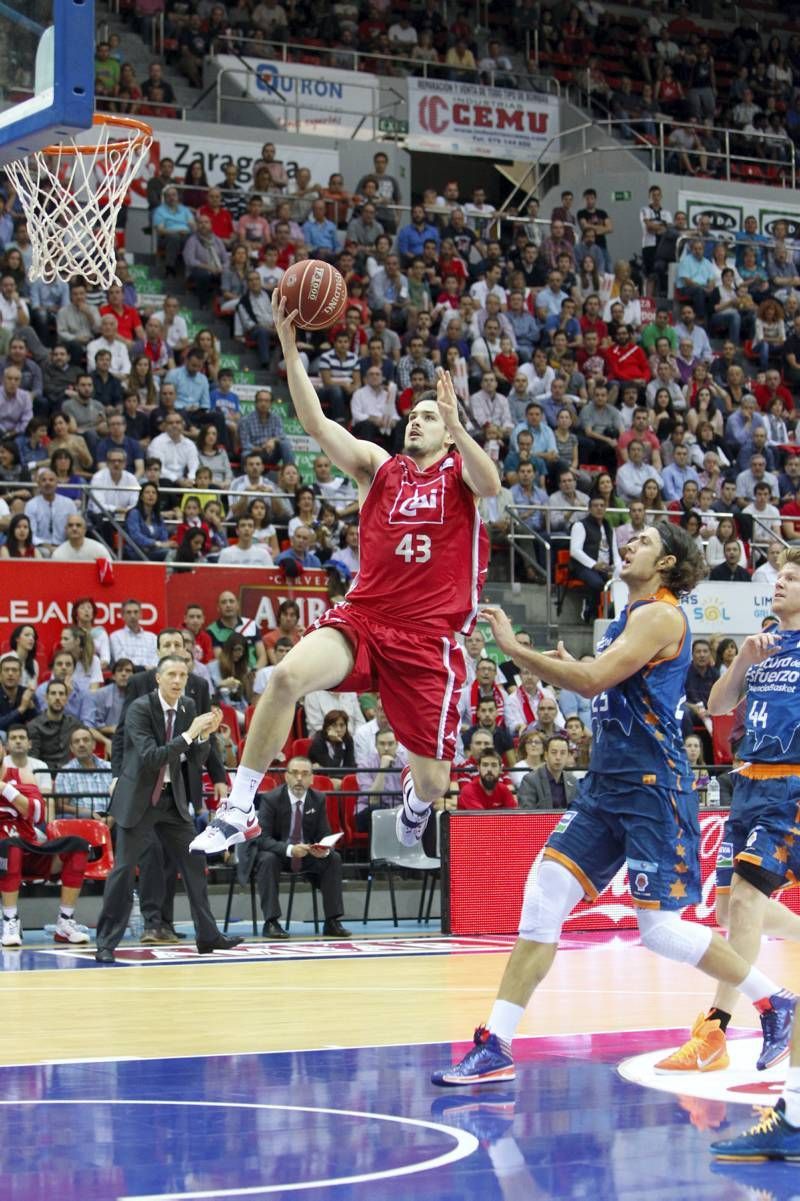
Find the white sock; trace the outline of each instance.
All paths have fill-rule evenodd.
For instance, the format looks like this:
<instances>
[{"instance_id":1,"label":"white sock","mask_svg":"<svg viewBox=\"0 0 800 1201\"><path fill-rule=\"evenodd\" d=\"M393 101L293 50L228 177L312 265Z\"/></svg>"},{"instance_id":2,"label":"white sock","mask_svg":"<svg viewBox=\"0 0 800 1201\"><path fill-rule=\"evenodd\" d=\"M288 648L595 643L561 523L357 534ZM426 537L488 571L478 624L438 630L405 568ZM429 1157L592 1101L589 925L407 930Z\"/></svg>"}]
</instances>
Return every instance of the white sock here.
<instances>
[{"instance_id":1,"label":"white sock","mask_svg":"<svg viewBox=\"0 0 800 1201\"><path fill-rule=\"evenodd\" d=\"M236 808L248 813L253 806L254 797L259 788L264 772L250 769L241 766L236 769L233 787L230 794L226 800L226 806Z\"/></svg>"},{"instance_id":2,"label":"white sock","mask_svg":"<svg viewBox=\"0 0 800 1201\"><path fill-rule=\"evenodd\" d=\"M490 1032L496 1035L501 1041L510 1045L525 1011L524 1007L499 999L494 1002L487 1025Z\"/></svg>"},{"instance_id":3,"label":"white sock","mask_svg":"<svg viewBox=\"0 0 800 1201\"><path fill-rule=\"evenodd\" d=\"M403 791L405 803L409 810L413 813L419 815L424 815L430 807L431 802L423 802L417 795L415 791L410 771L403 782Z\"/></svg>"},{"instance_id":4,"label":"white sock","mask_svg":"<svg viewBox=\"0 0 800 1201\"><path fill-rule=\"evenodd\" d=\"M62 904L60 907L60 915L67 919L71 918L74 914L74 907L66 906Z\"/></svg>"},{"instance_id":5,"label":"white sock","mask_svg":"<svg viewBox=\"0 0 800 1201\"><path fill-rule=\"evenodd\" d=\"M794 1126L800 1127L800 1066L790 1066L787 1070L784 1090L782 1095L785 1103L785 1115L787 1122Z\"/></svg>"},{"instance_id":6,"label":"white sock","mask_svg":"<svg viewBox=\"0 0 800 1201\"><path fill-rule=\"evenodd\" d=\"M752 967L742 982L737 986L740 992L752 1002L763 1000L780 991L780 987L756 968Z\"/></svg>"},{"instance_id":7,"label":"white sock","mask_svg":"<svg viewBox=\"0 0 800 1201\"><path fill-rule=\"evenodd\" d=\"M11 907L3 907L3 916L5 920L14 920L17 916L17 906Z\"/></svg>"}]
</instances>

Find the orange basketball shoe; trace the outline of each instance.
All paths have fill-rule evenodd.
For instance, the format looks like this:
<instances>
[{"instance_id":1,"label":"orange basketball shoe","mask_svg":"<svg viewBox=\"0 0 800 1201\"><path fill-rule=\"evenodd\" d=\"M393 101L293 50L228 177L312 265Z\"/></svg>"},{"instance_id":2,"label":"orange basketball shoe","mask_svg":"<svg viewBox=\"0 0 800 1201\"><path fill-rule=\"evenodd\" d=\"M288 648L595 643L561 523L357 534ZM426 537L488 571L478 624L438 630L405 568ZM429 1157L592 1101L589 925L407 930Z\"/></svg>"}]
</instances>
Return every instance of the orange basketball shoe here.
<instances>
[{"instance_id":1,"label":"orange basketball shoe","mask_svg":"<svg viewBox=\"0 0 800 1201\"><path fill-rule=\"evenodd\" d=\"M654 1065L654 1070L659 1073L696 1071L703 1072L722 1070L729 1066L729 1058L726 1046L726 1038L718 1020L709 1020L705 1013L701 1013L694 1023L689 1040L672 1053Z\"/></svg>"}]
</instances>

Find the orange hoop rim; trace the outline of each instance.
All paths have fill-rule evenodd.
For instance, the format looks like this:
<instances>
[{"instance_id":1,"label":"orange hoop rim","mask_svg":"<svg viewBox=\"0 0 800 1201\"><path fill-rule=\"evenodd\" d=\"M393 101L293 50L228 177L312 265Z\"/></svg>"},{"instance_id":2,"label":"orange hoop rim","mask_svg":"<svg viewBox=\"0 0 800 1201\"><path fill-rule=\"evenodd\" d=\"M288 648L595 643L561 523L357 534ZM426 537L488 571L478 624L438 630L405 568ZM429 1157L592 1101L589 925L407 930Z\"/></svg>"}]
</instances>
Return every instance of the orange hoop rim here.
<instances>
[{"instance_id":1,"label":"orange hoop rim","mask_svg":"<svg viewBox=\"0 0 800 1201\"><path fill-rule=\"evenodd\" d=\"M110 152L123 153L129 149L142 146L148 138L152 138L153 132L152 127L136 118L109 113L94 113L92 126L113 126L136 132L136 136L118 141L108 142L104 145L99 144L91 145L68 143L49 145L36 152L41 155L74 155L78 154L89 155L95 154L100 150L106 154Z\"/></svg>"}]
</instances>

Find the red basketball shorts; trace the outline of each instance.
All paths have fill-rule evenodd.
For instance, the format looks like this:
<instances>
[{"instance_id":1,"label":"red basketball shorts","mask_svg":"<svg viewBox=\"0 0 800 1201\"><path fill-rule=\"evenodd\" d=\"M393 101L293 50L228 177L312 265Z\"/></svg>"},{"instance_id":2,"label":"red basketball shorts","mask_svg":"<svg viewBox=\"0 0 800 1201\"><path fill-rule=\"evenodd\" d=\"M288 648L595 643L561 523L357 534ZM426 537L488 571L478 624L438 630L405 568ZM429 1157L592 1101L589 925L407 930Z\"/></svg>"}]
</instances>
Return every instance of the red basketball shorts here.
<instances>
[{"instance_id":1,"label":"red basketball shorts","mask_svg":"<svg viewBox=\"0 0 800 1201\"><path fill-rule=\"evenodd\" d=\"M328 610L311 628L330 628L339 631L350 643L355 659L352 671L334 691L378 691L389 723L399 742L410 752L426 758L451 761L455 756L459 727L459 700L466 673L463 649L451 634L439 634L389 623L345 601Z\"/></svg>"}]
</instances>

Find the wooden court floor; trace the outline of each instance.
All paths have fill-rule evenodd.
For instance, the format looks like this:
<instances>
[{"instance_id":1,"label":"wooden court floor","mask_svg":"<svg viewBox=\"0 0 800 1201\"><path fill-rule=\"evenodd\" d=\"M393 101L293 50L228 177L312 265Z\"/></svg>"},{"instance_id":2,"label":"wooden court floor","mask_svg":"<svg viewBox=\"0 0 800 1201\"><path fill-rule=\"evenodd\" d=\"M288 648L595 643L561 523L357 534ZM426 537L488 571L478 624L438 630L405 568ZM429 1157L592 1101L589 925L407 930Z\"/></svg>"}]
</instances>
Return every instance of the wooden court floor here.
<instances>
[{"instance_id":1,"label":"wooden court floor","mask_svg":"<svg viewBox=\"0 0 800 1201\"><path fill-rule=\"evenodd\" d=\"M0 1065L92 1058L145 1058L458 1041L470 1038L473 1027L487 1017L507 957L504 949L488 953L325 958L290 961L209 961L108 968L61 958L53 969L43 954L37 970L0 971L0 996L4 1010L16 1018L0 1027ZM521 1035L567 1035L688 1026L713 993L713 984L695 970L663 961L629 941L564 947L526 1014ZM800 987L800 945L776 942L765 942L758 964L784 987ZM737 1026L756 1027L755 1010L742 999L733 1020Z\"/></svg>"}]
</instances>

